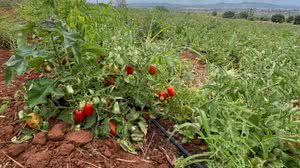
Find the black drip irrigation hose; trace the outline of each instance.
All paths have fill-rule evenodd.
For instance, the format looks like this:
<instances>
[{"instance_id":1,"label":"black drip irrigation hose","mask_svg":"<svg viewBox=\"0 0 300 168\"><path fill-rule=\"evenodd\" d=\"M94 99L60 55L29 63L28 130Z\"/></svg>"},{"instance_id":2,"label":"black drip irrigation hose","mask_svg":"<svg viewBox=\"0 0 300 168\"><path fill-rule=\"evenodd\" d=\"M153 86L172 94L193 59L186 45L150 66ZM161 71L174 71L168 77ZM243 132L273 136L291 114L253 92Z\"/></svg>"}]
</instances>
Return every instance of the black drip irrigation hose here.
<instances>
[{"instance_id":1,"label":"black drip irrigation hose","mask_svg":"<svg viewBox=\"0 0 300 168\"><path fill-rule=\"evenodd\" d=\"M162 133L168 138L171 143L175 145L180 152L186 157L190 157L191 155L186 149L171 136L166 130L156 119L153 119L151 120L154 125L158 128L159 128ZM191 166L194 168L206 168L206 166L200 163L196 163Z\"/></svg>"}]
</instances>

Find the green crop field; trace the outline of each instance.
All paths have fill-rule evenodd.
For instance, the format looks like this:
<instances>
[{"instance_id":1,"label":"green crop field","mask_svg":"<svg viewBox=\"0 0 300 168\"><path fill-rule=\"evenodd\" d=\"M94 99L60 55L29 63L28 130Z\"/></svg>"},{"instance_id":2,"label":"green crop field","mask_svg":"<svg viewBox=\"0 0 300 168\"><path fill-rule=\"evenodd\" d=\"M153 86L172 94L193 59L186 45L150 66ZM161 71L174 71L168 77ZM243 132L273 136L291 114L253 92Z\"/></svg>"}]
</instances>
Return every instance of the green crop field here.
<instances>
[{"instance_id":1,"label":"green crop field","mask_svg":"<svg viewBox=\"0 0 300 168\"><path fill-rule=\"evenodd\" d=\"M269 22L253 21L215 17L202 13L185 13L152 9L146 10L138 9L116 8L109 5L92 5L80 0L73 1L69 0L29 0L14 9L15 13L14 20L0 16L0 45L12 47L15 55L8 60L5 80L7 84L17 75L21 75L28 69L37 71L44 74L42 78L27 82L25 86L25 98L26 104L23 111L19 113L20 121L30 120L29 114L40 119L31 118L31 129L26 131L26 135L35 133L39 130L47 131L47 123L52 117L74 125L78 129L89 129L96 137L108 137L112 121L118 129L113 133L123 149L132 153L140 152L135 145L143 142L147 132L147 123L143 114L176 122L173 134L183 134L185 143L195 139L201 139L209 146L205 153L196 154L188 158L177 158L176 167L183 167L196 162L204 163L209 167L293 168L300 167L300 30L300 26L289 24L277 24ZM193 76L188 62L181 61L180 56L185 49L197 55L199 60L207 63L204 83L196 89L187 83ZM156 96L158 90L169 90L170 86L176 90L176 96ZM84 108L90 103L95 111L85 117L77 114ZM147 73L150 65L155 66L156 71L154 75ZM9 28L2 26L7 24L14 25ZM63 104L56 101L63 99ZM134 72L130 72L132 67Z\"/></svg>"}]
</instances>

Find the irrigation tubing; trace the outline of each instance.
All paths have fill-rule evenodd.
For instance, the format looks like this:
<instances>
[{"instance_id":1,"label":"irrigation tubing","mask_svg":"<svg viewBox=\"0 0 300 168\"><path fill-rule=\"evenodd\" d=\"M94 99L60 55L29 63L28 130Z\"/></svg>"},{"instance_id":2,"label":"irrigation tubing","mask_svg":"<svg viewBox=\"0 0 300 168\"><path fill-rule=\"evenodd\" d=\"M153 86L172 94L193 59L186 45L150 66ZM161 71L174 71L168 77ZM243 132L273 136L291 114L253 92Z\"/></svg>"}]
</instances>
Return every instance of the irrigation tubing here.
<instances>
[{"instance_id":1,"label":"irrigation tubing","mask_svg":"<svg viewBox=\"0 0 300 168\"><path fill-rule=\"evenodd\" d=\"M182 154L186 157L188 157L192 155L179 143L169 134L166 130L156 119L153 119L151 120L154 125L158 128L159 128L162 133L168 138L171 143L175 145ZM206 168L206 166L202 164L198 163L194 164L193 163L193 167L198 168Z\"/></svg>"}]
</instances>

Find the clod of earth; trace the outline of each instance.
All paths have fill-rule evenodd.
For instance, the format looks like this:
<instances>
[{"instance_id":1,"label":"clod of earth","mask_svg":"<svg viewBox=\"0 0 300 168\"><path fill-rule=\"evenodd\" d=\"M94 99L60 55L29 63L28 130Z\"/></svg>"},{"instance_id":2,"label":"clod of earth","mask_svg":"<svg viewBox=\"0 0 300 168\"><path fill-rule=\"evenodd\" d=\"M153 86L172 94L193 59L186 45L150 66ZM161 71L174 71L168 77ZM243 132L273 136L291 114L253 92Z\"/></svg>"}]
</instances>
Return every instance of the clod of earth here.
<instances>
[{"instance_id":1,"label":"clod of earth","mask_svg":"<svg viewBox=\"0 0 300 168\"><path fill-rule=\"evenodd\" d=\"M30 156L26 162L25 166L32 168L43 168L47 167L48 164L51 158L51 153L49 152L38 152L40 153L36 153Z\"/></svg>"},{"instance_id":2,"label":"clod of earth","mask_svg":"<svg viewBox=\"0 0 300 168\"><path fill-rule=\"evenodd\" d=\"M68 124L64 123L60 122L62 123L59 123L53 126L53 127L48 133L48 138L49 140L58 141L63 140L65 136L65 134L68 128Z\"/></svg>"},{"instance_id":3,"label":"clod of earth","mask_svg":"<svg viewBox=\"0 0 300 168\"><path fill-rule=\"evenodd\" d=\"M76 147L72 144L67 144L65 143L61 145L56 149L58 150L56 150L58 155L64 156L68 156L75 148Z\"/></svg>"},{"instance_id":4,"label":"clod of earth","mask_svg":"<svg viewBox=\"0 0 300 168\"><path fill-rule=\"evenodd\" d=\"M12 157L16 157L25 151L28 147L29 146L28 143L24 143L22 144L13 144L8 147L4 152L8 155Z\"/></svg>"},{"instance_id":5,"label":"clod of earth","mask_svg":"<svg viewBox=\"0 0 300 168\"><path fill-rule=\"evenodd\" d=\"M38 132L40 133L37 133L34 137L32 141L32 144L45 145L47 141L47 137L46 133L42 132Z\"/></svg>"},{"instance_id":6,"label":"clod of earth","mask_svg":"<svg viewBox=\"0 0 300 168\"><path fill-rule=\"evenodd\" d=\"M80 146L84 145L93 140L94 137L92 133L88 131L82 130L74 132L72 132L67 134L66 136L66 140L70 142L74 143L75 146Z\"/></svg>"}]
</instances>

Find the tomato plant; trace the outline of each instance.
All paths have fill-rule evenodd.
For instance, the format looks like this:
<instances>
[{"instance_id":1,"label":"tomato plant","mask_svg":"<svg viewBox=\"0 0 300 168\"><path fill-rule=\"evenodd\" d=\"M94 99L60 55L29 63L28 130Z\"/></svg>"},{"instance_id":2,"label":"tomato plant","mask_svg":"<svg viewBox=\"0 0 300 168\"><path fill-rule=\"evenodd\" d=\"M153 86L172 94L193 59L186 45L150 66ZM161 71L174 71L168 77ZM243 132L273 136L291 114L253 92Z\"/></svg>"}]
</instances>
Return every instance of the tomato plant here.
<instances>
[{"instance_id":1,"label":"tomato plant","mask_svg":"<svg viewBox=\"0 0 300 168\"><path fill-rule=\"evenodd\" d=\"M124 43L122 48L118 46L116 48L104 47L98 43L102 37L95 33L95 26L101 32L103 27L98 27L97 23L93 23L93 19L87 14L76 9L78 4L75 3L74 10L68 11L68 16L61 18L52 17L50 21L30 23L20 26L17 30L20 35L18 38L18 47L16 50L15 55L11 57L7 63L8 68L5 82L9 83L15 74L21 75L27 70L34 70L44 74L41 79L36 79L26 82L25 97L28 110L25 111L30 113L30 109L39 108L41 116L46 122L51 118L55 118L60 119L70 124L77 124L83 129L91 129L98 136L106 136L113 135L120 139L123 143L123 148L128 148L132 153L136 150L131 143L142 143L147 132L147 123L143 116L146 111L150 113L157 112L159 101L155 96L155 91L158 86L165 86L165 80L157 74L156 67L160 65L149 64L155 61L153 57L146 51L139 51L137 45L133 43L129 45ZM38 43L34 43L26 39L33 36L43 40ZM168 96L166 91L162 96L165 100ZM110 44L114 45L115 40L112 36L111 40ZM140 55L146 55L142 58ZM147 67L150 67L149 73Z\"/></svg>"}]
</instances>

